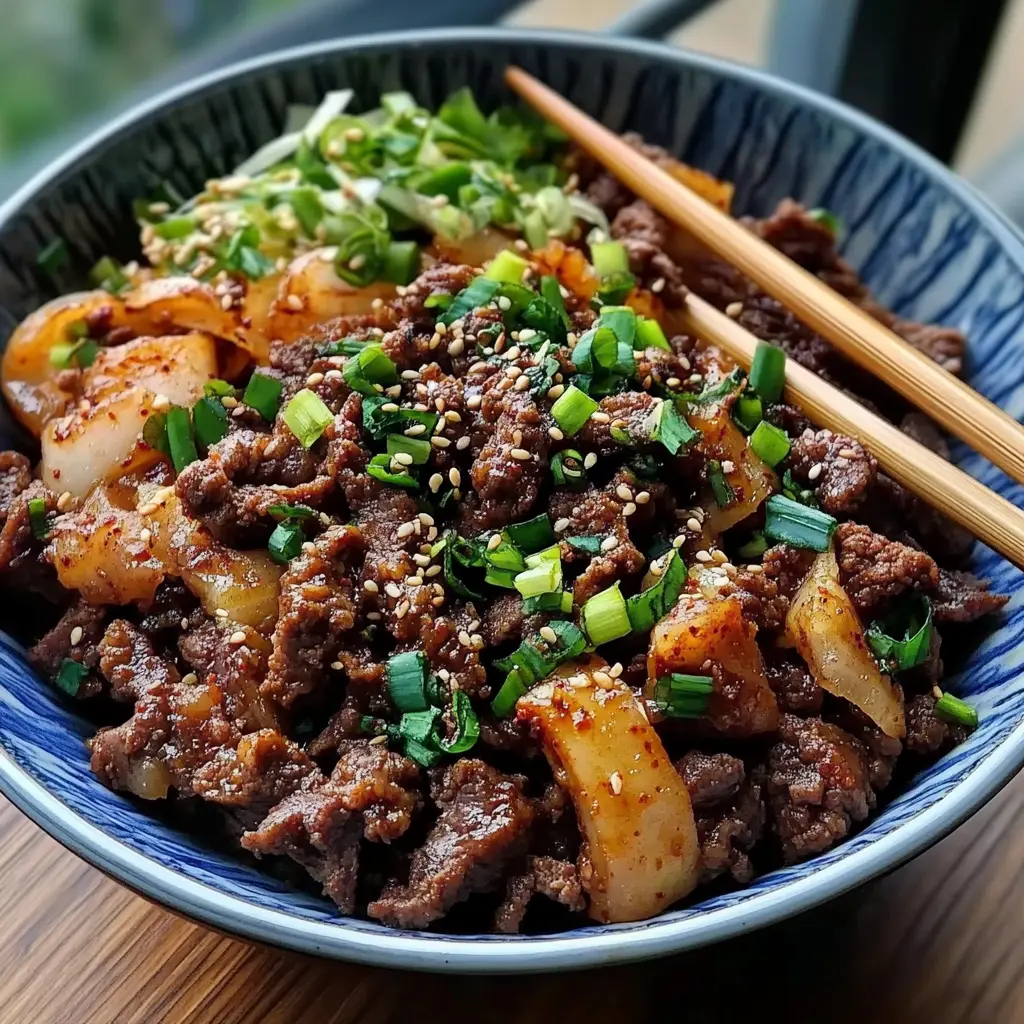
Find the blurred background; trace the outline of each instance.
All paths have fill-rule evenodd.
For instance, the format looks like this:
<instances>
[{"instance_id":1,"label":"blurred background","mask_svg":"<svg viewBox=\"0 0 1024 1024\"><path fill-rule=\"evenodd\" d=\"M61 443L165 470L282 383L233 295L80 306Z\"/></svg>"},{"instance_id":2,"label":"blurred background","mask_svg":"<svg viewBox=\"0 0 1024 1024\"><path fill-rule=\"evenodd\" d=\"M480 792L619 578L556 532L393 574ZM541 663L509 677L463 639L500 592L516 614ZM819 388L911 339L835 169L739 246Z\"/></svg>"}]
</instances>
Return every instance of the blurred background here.
<instances>
[{"instance_id":1,"label":"blurred background","mask_svg":"<svg viewBox=\"0 0 1024 1024\"><path fill-rule=\"evenodd\" d=\"M140 97L185 78L279 46L393 27L491 23L568 28L667 37L675 44L763 67L846 99L889 122L973 180L1021 223L1024 219L1024 129L1024 0L646 0L531 0L525 4L509 0L0 0L0 197L78 137Z\"/></svg>"}]
</instances>

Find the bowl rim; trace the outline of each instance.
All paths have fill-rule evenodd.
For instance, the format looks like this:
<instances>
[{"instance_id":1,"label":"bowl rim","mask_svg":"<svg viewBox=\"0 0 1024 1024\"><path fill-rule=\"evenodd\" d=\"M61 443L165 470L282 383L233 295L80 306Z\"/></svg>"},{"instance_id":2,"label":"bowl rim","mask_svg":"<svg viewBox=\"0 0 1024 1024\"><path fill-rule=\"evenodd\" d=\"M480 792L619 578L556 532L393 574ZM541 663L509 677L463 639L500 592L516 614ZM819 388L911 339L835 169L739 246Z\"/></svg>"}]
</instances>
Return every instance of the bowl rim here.
<instances>
[{"instance_id":1,"label":"bowl rim","mask_svg":"<svg viewBox=\"0 0 1024 1024\"><path fill-rule=\"evenodd\" d=\"M656 918L627 930L594 929L571 937L534 936L495 942L460 936L345 928L345 921L321 922L262 907L189 878L126 846L83 818L17 764L12 755L0 747L0 791L53 838L97 868L142 895L216 929L244 939L266 942L306 953L393 968L462 973L522 973L572 969L631 962L679 952L761 928L825 902L903 864L951 832L993 796L1024 764L1024 724L1021 720L974 769L932 805L866 847L774 890L755 894L748 900L677 921ZM587 52L623 53L720 74L818 111L888 145L953 194L997 240L1002 251L1024 270L1024 238L1004 215L971 186L909 140L841 102L756 69L660 43L574 32L508 28L471 28L385 33L328 40L258 56L188 81L137 104L75 145L0 206L0 230L28 203L75 168L80 161L147 119L216 87L251 74L334 54L445 43L549 45Z\"/></svg>"}]
</instances>

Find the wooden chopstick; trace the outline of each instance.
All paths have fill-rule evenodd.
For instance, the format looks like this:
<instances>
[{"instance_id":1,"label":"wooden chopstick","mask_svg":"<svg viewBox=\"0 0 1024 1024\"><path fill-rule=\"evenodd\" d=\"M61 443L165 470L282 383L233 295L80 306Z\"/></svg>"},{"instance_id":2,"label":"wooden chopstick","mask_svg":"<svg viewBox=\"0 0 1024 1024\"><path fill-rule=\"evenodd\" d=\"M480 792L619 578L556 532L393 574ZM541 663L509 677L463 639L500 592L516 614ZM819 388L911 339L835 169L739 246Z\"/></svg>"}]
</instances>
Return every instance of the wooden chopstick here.
<instances>
[{"instance_id":1,"label":"wooden chopstick","mask_svg":"<svg viewBox=\"0 0 1024 1024\"><path fill-rule=\"evenodd\" d=\"M561 128L631 190L757 284L855 362L885 382L1020 483L1024 483L1024 428L1015 420L804 269L707 202L561 96L518 67L508 67L505 81L541 114Z\"/></svg>"},{"instance_id":2,"label":"wooden chopstick","mask_svg":"<svg viewBox=\"0 0 1024 1024\"><path fill-rule=\"evenodd\" d=\"M857 402L793 360L787 360L785 399L805 411L814 422L859 440L891 477L938 509L1018 566L1024 569L1024 512ZM686 296L683 320L688 332L719 347L748 370L759 340L736 322L694 294Z\"/></svg>"}]
</instances>

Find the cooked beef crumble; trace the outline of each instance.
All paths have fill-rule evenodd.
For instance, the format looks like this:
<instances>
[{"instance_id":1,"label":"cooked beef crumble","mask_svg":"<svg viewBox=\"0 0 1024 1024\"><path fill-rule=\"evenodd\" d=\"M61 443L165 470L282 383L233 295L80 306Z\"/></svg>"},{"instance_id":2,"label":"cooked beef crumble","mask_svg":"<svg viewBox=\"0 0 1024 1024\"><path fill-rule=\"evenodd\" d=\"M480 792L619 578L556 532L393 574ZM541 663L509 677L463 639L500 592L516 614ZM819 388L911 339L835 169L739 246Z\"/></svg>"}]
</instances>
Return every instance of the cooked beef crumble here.
<instances>
[{"instance_id":1,"label":"cooked beef crumble","mask_svg":"<svg viewBox=\"0 0 1024 1024\"><path fill-rule=\"evenodd\" d=\"M103 483L103 508L43 487L24 454L0 452L0 587L38 592L56 604L49 628L32 636L31 664L103 719L90 745L92 770L111 787L140 798L203 801L243 849L275 870L296 865L339 909L401 928L437 928L448 914L511 933L545 920L573 921L607 893L598 843L602 801L629 798L633 765L610 767L589 790L570 768L571 753L510 711L518 695L555 668L563 629L600 628L582 610L597 598L619 607L614 629L591 645L611 663L578 672L600 708L624 691L639 732L650 716L671 754L645 747L692 812L693 882L748 883L758 871L815 855L846 837L872 813L900 758L934 758L969 734L939 704L941 632L998 611L1007 599L962 569L973 541L889 478L857 440L815 427L797 408L765 402L762 418L787 432L791 447L775 473L753 455L732 414L741 388L720 354L669 328L688 287L702 294L753 333L897 423L909 435L948 459L944 436L739 273L711 257L582 154L570 152L565 164L606 217L634 282L626 303L664 321L666 338L595 339L608 328L584 250L557 244L528 256L527 288L554 274L560 306L548 297L531 325L522 291L494 292L458 317L444 314L480 277L481 268L437 258L395 296L315 328L310 338L272 342L257 378L282 391L277 417L227 397L224 434L174 476L167 458L152 450L117 483ZM836 519L834 573L863 627L899 614L908 598L923 599L933 612L926 641L891 686L903 730L883 729L799 655L791 622L816 554L791 543L761 544L767 494L784 488ZM789 199L769 217L743 224L955 374L963 369L965 340L957 330L904 321L882 307L837 252L832 230ZM125 555L117 571L96 559L101 587L59 586L79 553L68 539L100 537ZM670 643L658 631L676 612L681 581L667 582L685 562L689 603L733 609L708 635L690 619ZM673 706L650 675L667 650L682 684L711 689L693 706ZM323 420L316 436L301 437L284 413L308 392ZM389 370L379 382L350 373L361 352L375 347ZM89 327L110 347L127 340L106 306ZM558 564L551 588L519 593L520 574ZM567 427L569 390L588 392L581 421ZM572 728L601 736L598 713L577 709ZM62 378L69 394L81 395L89 370L74 367ZM668 153L631 136L630 142L677 174ZM704 428L694 433L684 418L699 405ZM637 800L635 839L651 793ZM730 188L715 182L714 202L727 203ZM511 541L523 529L536 533L537 543Z\"/></svg>"}]
</instances>

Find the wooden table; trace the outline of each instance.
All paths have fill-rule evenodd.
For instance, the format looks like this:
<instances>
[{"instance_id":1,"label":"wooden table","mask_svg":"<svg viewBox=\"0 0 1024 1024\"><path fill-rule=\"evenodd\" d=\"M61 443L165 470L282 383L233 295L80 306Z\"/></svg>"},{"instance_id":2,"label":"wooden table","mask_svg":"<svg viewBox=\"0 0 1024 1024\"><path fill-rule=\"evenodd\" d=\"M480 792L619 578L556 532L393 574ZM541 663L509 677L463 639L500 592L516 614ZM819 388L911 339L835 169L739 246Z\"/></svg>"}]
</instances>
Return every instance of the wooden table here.
<instances>
[{"instance_id":1,"label":"wooden table","mask_svg":"<svg viewBox=\"0 0 1024 1024\"><path fill-rule=\"evenodd\" d=\"M262 1024L305 1022L464 1024L479 1021L608 1024L632 1021L765 1021L765 1007L774 1002L791 1022L941 1024L1024 1021L1024 778L1022 774L990 805L940 845L887 878L795 920L725 944L659 962L587 973L497 979L415 975L328 962L253 946L215 934L143 901L67 852L5 802L0 807L0 1024L152 1024L175 1021Z\"/></svg>"}]
</instances>

